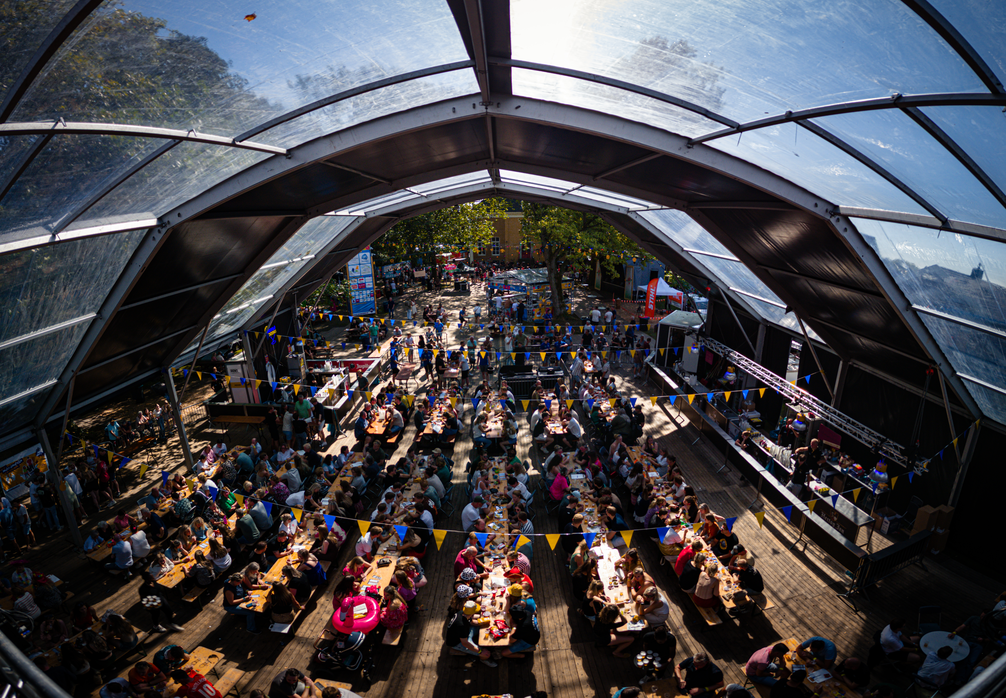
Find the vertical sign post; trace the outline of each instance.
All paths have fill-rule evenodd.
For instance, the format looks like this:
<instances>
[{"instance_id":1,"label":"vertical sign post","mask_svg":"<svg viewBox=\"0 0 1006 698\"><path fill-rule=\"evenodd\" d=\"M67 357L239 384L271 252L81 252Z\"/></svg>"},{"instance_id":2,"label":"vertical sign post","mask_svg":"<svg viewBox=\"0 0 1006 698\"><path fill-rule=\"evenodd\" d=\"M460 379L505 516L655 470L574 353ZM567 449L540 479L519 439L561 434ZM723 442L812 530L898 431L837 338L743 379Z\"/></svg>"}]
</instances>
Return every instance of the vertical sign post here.
<instances>
[{"instance_id":1,"label":"vertical sign post","mask_svg":"<svg viewBox=\"0 0 1006 698\"><path fill-rule=\"evenodd\" d=\"M376 314L376 299L374 273L371 249L368 247L361 251L349 261L347 269L347 276L350 284L351 294L351 314L355 316Z\"/></svg>"}]
</instances>

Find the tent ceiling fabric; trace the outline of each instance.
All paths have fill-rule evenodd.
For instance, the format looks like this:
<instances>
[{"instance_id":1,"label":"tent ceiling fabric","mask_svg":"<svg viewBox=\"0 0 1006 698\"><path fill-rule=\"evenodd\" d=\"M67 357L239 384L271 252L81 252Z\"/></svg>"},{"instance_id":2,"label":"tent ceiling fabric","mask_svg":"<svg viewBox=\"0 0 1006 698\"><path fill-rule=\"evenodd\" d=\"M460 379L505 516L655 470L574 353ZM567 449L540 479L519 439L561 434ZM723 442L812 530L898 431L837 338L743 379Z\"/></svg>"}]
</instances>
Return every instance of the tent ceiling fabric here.
<instances>
[{"instance_id":1,"label":"tent ceiling fabric","mask_svg":"<svg viewBox=\"0 0 1006 698\"><path fill-rule=\"evenodd\" d=\"M797 315L839 356L915 385L932 362L970 413L1006 424L1006 210L1006 95L1001 34L1006 9L995 3L906 0L859 1L823 8L804 0L759 3L646 0L418 0L285 3L253 15L235 2L0 1L0 258L6 314L0 331L0 438L45 421L74 381L74 405L83 405L190 355L203 328L217 342L256 321L290 291L306 292L403 216L496 193L594 210L691 280L714 283L743 313L799 331Z\"/></svg>"}]
</instances>

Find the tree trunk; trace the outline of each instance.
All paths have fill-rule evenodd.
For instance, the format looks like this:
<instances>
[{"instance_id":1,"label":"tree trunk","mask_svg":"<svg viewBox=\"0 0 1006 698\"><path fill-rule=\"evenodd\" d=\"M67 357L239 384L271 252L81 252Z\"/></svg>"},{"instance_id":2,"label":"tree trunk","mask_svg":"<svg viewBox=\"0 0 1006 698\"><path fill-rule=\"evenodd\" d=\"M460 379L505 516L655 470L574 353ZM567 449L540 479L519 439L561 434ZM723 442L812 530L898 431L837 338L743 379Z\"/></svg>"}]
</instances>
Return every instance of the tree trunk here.
<instances>
[{"instance_id":1,"label":"tree trunk","mask_svg":"<svg viewBox=\"0 0 1006 698\"><path fill-rule=\"evenodd\" d=\"M558 261L555 254L553 253L551 245L545 246L545 260L551 293L551 304L553 320L556 323L561 314L565 312L562 300L561 285L561 275L558 271Z\"/></svg>"}]
</instances>

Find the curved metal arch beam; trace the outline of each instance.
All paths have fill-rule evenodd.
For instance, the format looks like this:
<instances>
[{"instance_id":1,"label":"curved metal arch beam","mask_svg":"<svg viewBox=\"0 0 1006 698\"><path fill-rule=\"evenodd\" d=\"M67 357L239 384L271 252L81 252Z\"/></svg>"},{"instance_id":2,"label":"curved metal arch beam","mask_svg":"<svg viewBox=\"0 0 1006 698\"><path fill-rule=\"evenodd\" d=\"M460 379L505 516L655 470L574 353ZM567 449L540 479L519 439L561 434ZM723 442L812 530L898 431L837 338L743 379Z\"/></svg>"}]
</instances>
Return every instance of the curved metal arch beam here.
<instances>
[{"instance_id":1,"label":"curved metal arch beam","mask_svg":"<svg viewBox=\"0 0 1006 698\"><path fill-rule=\"evenodd\" d=\"M693 163L755 187L829 220L847 241L854 240L867 249L861 256L873 254L852 223L838 212L834 204L805 190L794 183L747 162L708 147L689 145L688 139L659 129L611 115L534 99L508 97L481 109L467 97L434 104L368 122L315 140L292 149L287 159L270 158L255 165L186 202L168 214L171 220L185 220L243 192L319 160L332 158L368 143L442 124L483 117L487 113L495 118L522 120L605 137ZM938 345L879 260L874 254L869 267L888 298L920 344L934 360L971 412L977 416L982 413ZM605 183L605 187L642 199L661 201L653 192L628 190ZM778 295L800 313L802 303L792 301L772 278L762 280ZM705 222L700 210L686 209L701 225ZM576 179L566 173L565 179Z\"/></svg>"},{"instance_id":2,"label":"curved metal arch beam","mask_svg":"<svg viewBox=\"0 0 1006 698\"><path fill-rule=\"evenodd\" d=\"M97 135L120 136L186 141L219 146L251 150L274 155L287 155L287 149L266 144L249 141L239 141L229 137L172 129L125 124L56 121L58 122L29 122L0 124L0 136L47 135L71 134L76 135Z\"/></svg>"},{"instance_id":3,"label":"curved metal arch beam","mask_svg":"<svg viewBox=\"0 0 1006 698\"><path fill-rule=\"evenodd\" d=\"M1001 82L994 72L975 49L951 23L932 5L926 0L902 0L903 4L914 12L943 38L960 56L985 84L991 92L1002 94L1006 93Z\"/></svg>"},{"instance_id":4,"label":"curved metal arch beam","mask_svg":"<svg viewBox=\"0 0 1006 698\"><path fill-rule=\"evenodd\" d=\"M8 91L0 107L0 123L5 122L13 114L21 100L50 59L77 28L102 4L102 0L79 0L63 17L57 25L52 29Z\"/></svg>"},{"instance_id":5,"label":"curved metal arch beam","mask_svg":"<svg viewBox=\"0 0 1006 698\"><path fill-rule=\"evenodd\" d=\"M689 143L695 145L753 130L817 118L876 110L948 106L1006 106L1006 94L972 93L933 93L908 95L896 94L886 97L837 103L787 112L747 122L731 127L692 138Z\"/></svg>"},{"instance_id":6,"label":"curved metal arch beam","mask_svg":"<svg viewBox=\"0 0 1006 698\"><path fill-rule=\"evenodd\" d=\"M874 209L846 206L840 206L835 209L838 214L850 217L884 221L947 231L969 236L999 242L1006 242L1006 230L950 219L943 223L937 218L920 214L892 212Z\"/></svg>"}]
</instances>

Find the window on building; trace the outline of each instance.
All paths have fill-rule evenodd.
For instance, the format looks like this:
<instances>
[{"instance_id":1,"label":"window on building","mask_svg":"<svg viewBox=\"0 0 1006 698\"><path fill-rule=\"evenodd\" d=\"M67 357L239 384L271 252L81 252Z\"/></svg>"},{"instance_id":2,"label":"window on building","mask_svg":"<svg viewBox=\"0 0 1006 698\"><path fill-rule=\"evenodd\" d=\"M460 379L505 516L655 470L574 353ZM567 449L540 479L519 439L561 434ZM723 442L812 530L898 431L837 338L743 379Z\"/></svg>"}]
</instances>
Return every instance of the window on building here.
<instances>
[{"instance_id":1,"label":"window on building","mask_svg":"<svg viewBox=\"0 0 1006 698\"><path fill-rule=\"evenodd\" d=\"M500 256L501 253L500 238L495 236L492 240L492 256Z\"/></svg>"},{"instance_id":2,"label":"window on building","mask_svg":"<svg viewBox=\"0 0 1006 698\"><path fill-rule=\"evenodd\" d=\"M486 246L483 244L479 244L476 248L475 252L476 256L482 257L486 255Z\"/></svg>"}]
</instances>

